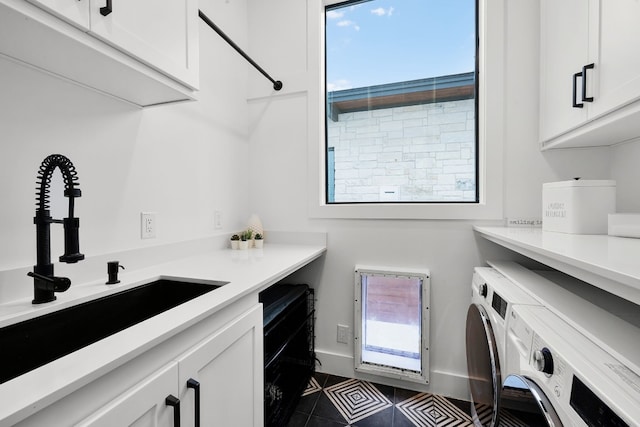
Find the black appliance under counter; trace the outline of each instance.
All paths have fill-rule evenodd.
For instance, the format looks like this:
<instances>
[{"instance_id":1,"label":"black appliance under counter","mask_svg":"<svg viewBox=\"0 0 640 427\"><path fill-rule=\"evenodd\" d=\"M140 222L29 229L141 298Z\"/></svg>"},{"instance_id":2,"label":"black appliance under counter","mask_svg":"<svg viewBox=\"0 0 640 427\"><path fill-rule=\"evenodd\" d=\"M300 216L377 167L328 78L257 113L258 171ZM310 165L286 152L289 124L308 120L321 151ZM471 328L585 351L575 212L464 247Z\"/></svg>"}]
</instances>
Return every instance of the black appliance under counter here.
<instances>
[{"instance_id":1,"label":"black appliance under counter","mask_svg":"<svg viewBox=\"0 0 640 427\"><path fill-rule=\"evenodd\" d=\"M279 284L271 287L260 293L260 300L263 304L264 348L265 369L264 373L265 389L264 405L265 411L265 426L285 426L315 370L314 327L314 290L307 285L297 285Z\"/></svg>"}]
</instances>

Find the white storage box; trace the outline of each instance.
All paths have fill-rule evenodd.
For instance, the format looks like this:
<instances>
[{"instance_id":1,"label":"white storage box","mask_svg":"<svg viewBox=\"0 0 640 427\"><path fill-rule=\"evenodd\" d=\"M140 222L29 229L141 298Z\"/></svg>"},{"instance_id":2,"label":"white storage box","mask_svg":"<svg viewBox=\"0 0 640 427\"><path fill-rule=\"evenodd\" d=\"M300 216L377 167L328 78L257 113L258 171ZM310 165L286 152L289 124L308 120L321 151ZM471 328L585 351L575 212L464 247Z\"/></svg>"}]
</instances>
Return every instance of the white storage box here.
<instances>
[{"instance_id":1,"label":"white storage box","mask_svg":"<svg viewBox=\"0 0 640 427\"><path fill-rule=\"evenodd\" d=\"M542 213L543 221L543 230L561 232L573 234L608 234L608 214L615 212L616 194L616 183L612 180L571 180L543 184L543 209Z\"/></svg>"},{"instance_id":2,"label":"white storage box","mask_svg":"<svg viewBox=\"0 0 640 427\"><path fill-rule=\"evenodd\" d=\"M618 213L616 214L609 214L608 219L608 234L614 236L623 237L640 238L640 214L628 213Z\"/></svg>"}]
</instances>

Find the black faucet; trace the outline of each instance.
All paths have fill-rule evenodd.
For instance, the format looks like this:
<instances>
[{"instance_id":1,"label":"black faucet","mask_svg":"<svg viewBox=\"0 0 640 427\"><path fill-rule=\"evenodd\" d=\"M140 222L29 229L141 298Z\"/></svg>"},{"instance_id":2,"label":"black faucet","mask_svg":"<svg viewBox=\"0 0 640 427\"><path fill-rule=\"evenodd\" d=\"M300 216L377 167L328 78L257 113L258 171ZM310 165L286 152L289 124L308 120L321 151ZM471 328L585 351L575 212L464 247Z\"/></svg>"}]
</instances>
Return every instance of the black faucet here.
<instances>
[{"instance_id":1,"label":"black faucet","mask_svg":"<svg viewBox=\"0 0 640 427\"><path fill-rule=\"evenodd\" d=\"M74 217L74 198L82 196L79 187L77 173L73 164L67 157L59 154L52 154L43 160L40 166L37 179L36 206L34 221L36 226L37 262L33 271L27 274L34 278L34 295L33 304L45 303L55 300L54 292L64 292L69 288L71 283L67 277L54 277L54 267L51 262L50 233L50 223L63 223L64 231L65 253L59 257L60 262L75 263L84 259L84 255L79 252L79 219ZM50 216L49 203L49 194L52 175L56 168L60 169L65 185L64 196L69 198L68 217L63 219L54 219Z\"/></svg>"}]
</instances>

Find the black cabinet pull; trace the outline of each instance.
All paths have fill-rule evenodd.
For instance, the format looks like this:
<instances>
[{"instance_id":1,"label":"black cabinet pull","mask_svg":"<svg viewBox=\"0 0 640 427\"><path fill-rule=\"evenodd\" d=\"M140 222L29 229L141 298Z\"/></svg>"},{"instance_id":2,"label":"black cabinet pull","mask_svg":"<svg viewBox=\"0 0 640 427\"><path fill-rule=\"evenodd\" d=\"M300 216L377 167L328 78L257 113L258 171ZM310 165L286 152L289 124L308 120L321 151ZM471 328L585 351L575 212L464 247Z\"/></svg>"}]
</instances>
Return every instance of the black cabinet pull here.
<instances>
[{"instance_id":1,"label":"black cabinet pull","mask_svg":"<svg viewBox=\"0 0 640 427\"><path fill-rule=\"evenodd\" d=\"M596 66L592 63L587 65L583 66L582 71L582 73L581 73L583 77L582 82L582 101L585 102L593 102L595 98L591 97L587 97L586 95L587 89L587 70L592 69Z\"/></svg>"},{"instance_id":2,"label":"black cabinet pull","mask_svg":"<svg viewBox=\"0 0 640 427\"><path fill-rule=\"evenodd\" d=\"M195 421L195 427L200 427L200 383L191 377L187 382L187 387L193 389L194 389L194 396L195 400L194 407L195 415L194 413Z\"/></svg>"},{"instance_id":3,"label":"black cabinet pull","mask_svg":"<svg viewBox=\"0 0 640 427\"><path fill-rule=\"evenodd\" d=\"M172 395L168 395L165 400L165 404L168 406L172 406L174 409L174 427L180 427L180 400L176 397Z\"/></svg>"},{"instance_id":4,"label":"black cabinet pull","mask_svg":"<svg viewBox=\"0 0 640 427\"><path fill-rule=\"evenodd\" d=\"M100 13L102 16L106 16L112 13L112 0L106 0L106 4L105 6L100 8Z\"/></svg>"},{"instance_id":5,"label":"black cabinet pull","mask_svg":"<svg viewBox=\"0 0 640 427\"><path fill-rule=\"evenodd\" d=\"M578 77L582 77L582 72L578 72L573 75L573 89L572 93L573 95L572 104L574 108L583 108L584 104L582 103L577 103L576 98L577 100L577 81ZM584 83L584 78L583 81Z\"/></svg>"}]
</instances>

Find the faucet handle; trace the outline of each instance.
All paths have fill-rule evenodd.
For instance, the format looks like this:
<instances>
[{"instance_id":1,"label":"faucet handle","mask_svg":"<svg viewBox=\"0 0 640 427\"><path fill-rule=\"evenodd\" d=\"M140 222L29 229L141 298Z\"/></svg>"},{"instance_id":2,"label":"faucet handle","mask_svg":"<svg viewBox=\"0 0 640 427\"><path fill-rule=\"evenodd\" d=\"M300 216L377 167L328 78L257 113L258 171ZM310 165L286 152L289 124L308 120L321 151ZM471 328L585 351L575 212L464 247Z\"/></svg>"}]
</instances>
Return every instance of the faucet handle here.
<instances>
[{"instance_id":1,"label":"faucet handle","mask_svg":"<svg viewBox=\"0 0 640 427\"><path fill-rule=\"evenodd\" d=\"M28 272L27 275L34 278L45 282L53 286L46 287L55 292L63 292L70 288L71 282L70 278L63 277L51 277L32 272Z\"/></svg>"}]
</instances>

